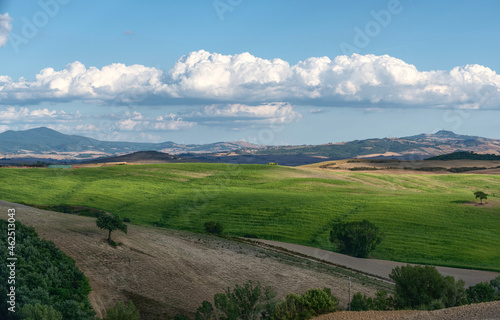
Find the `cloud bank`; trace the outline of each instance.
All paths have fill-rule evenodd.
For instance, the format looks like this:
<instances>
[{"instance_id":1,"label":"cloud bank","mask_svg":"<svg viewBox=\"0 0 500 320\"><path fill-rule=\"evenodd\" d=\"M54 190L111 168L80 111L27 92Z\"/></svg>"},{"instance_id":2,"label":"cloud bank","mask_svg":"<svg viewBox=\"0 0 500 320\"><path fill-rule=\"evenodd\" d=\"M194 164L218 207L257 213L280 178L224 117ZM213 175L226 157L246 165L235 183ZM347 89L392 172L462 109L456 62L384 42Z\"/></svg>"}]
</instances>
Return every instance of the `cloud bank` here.
<instances>
[{"instance_id":1,"label":"cloud bank","mask_svg":"<svg viewBox=\"0 0 500 320\"><path fill-rule=\"evenodd\" d=\"M1 47L5 46L8 40L8 35L12 29L11 20L12 22L12 20L7 12L6 14L0 14L0 47Z\"/></svg>"},{"instance_id":2,"label":"cloud bank","mask_svg":"<svg viewBox=\"0 0 500 320\"><path fill-rule=\"evenodd\" d=\"M76 100L104 104L163 105L196 104L209 106L221 104L238 108L240 112L254 112L241 107L235 107L239 104L257 107L279 101L296 105L312 105L324 107L353 106L388 108L395 107L456 107L466 109L500 109L500 75L487 67L475 64L456 67L449 71L440 70L420 71L414 66L391 56L362 55L340 56L331 59L327 57L313 57L292 65L281 59L263 59L247 53L226 55L199 50L182 57L166 72L153 67L115 63L101 68L87 67L79 62L71 63L61 70L50 68L43 69L30 81L23 78L15 81L6 75L0 75L0 103L14 105L28 105L43 102L66 102Z\"/></svg>"},{"instance_id":3,"label":"cloud bank","mask_svg":"<svg viewBox=\"0 0 500 320\"><path fill-rule=\"evenodd\" d=\"M263 126L287 124L301 119L302 115L293 109L295 108L288 103L281 102L277 103L270 103L253 106L241 104L217 105L211 105L203 107L198 111L187 113L183 116L184 118L204 125L217 126L230 126L234 128L244 126L256 127Z\"/></svg>"}]
</instances>

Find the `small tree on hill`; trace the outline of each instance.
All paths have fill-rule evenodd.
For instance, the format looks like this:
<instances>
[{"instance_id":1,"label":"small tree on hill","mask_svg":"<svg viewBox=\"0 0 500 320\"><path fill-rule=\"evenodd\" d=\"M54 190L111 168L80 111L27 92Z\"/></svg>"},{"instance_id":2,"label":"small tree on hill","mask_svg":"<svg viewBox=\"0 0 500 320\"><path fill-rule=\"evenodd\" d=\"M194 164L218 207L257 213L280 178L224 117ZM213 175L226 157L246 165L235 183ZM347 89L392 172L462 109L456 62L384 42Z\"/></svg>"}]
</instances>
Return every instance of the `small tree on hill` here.
<instances>
[{"instance_id":1,"label":"small tree on hill","mask_svg":"<svg viewBox=\"0 0 500 320\"><path fill-rule=\"evenodd\" d=\"M205 230L209 233L214 234L218 234L218 235L222 234L223 230L224 229L222 224L219 222L211 221L209 221L204 223Z\"/></svg>"},{"instance_id":2,"label":"small tree on hill","mask_svg":"<svg viewBox=\"0 0 500 320\"><path fill-rule=\"evenodd\" d=\"M346 222L338 222L334 224L331 232L330 233L330 241L336 244L340 252L346 254L357 257L367 257L383 239L383 235L376 226L367 220L362 221Z\"/></svg>"},{"instance_id":3,"label":"small tree on hill","mask_svg":"<svg viewBox=\"0 0 500 320\"><path fill-rule=\"evenodd\" d=\"M474 192L474 194L477 200L479 197L480 201L481 205L482 203L483 198L485 200L486 200L488 195L482 191L478 191Z\"/></svg>"},{"instance_id":4,"label":"small tree on hill","mask_svg":"<svg viewBox=\"0 0 500 320\"><path fill-rule=\"evenodd\" d=\"M101 229L105 229L109 231L107 240L109 244L110 242L111 244L111 232L115 230L120 230L124 232L125 233L127 233L127 227L119 217L112 215L101 215L103 216L98 217L96 221L96 225Z\"/></svg>"}]
</instances>

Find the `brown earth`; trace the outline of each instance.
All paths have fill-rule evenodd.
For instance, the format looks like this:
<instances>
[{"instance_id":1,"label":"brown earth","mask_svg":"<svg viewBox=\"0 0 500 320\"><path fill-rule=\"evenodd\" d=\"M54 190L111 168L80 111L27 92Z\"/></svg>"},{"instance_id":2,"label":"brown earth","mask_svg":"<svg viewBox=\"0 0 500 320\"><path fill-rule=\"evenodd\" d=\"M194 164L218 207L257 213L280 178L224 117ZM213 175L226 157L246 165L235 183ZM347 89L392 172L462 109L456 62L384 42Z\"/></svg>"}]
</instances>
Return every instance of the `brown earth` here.
<instances>
[{"instance_id":1,"label":"brown earth","mask_svg":"<svg viewBox=\"0 0 500 320\"><path fill-rule=\"evenodd\" d=\"M16 219L24 224L34 226L40 237L54 242L58 248L74 259L78 267L88 278L92 289L89 298L98 317L103 317L106 310L120 301L131 299L140 310L142 319L163 319L163 315L172 316L180 312L191 316L203 300L212 300L213 295L237 284L242 284L249 280L257 281L276 290L279 299L292 292L301 293L311 288L329 287L340 300L340 306L346 307L348 299L348 276L352 276L352 291L373 296L377 289L391 289L390 285L341 269L319 264L241 242L211 236L143 226L128 225L128 234L114 231L111 238L122 245L112 247L106 243L107 231L97 229L94 218L84 217L42 210L0 201L0 217L6 219L8 208L16 208Z\"/></svg>"},{"instance_id":2,"label":"brown earth","mask_svg":"<svg viewBox=\"0 0 500 320\"><path fill-rule=\"evenodd\" d=\"M374 311L352 312L344 311L321 316L313 319L318 320L362 320L366 319L375 320L444 320L487 320L500 319L500 301L496 301L494 302L482 303L432 311L413 311L409 310L399 311Z\"/></svg>"}]
</instances>

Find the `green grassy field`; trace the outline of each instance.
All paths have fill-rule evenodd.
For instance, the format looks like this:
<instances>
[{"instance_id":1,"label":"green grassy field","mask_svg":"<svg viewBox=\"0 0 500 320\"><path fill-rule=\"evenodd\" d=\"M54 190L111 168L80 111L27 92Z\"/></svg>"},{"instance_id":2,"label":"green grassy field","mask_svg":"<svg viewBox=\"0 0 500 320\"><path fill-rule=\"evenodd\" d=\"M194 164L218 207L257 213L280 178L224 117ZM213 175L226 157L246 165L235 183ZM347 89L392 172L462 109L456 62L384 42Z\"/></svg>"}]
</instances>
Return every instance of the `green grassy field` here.
<instances>
[{"instance_id":1,"label":"green grassy field","mask_svg":"<svg viewBox=\"0 0 500 320\"><path fill-rule=\"evenodd\" d=\"M108 211L130 219L132 223L154 225L193 231L203 231L203 222L218 221L224 225L224 234L237 236L254 235L262 238L332 249L328 239L332 222L339 218L346 221L367 219L376 224L387 235L382 243L373 253L371 257L388 260L500 271L500 176L486 175L451 175L387 174L348 172L325 172L275 166L259 165L190 164L142 165L71 169L0 169L0 200L40 205L81 205ZM475 200L473 194L478 189L490 194L488 206L479 207L463 204Z\"/></svg>"}]
</instances>

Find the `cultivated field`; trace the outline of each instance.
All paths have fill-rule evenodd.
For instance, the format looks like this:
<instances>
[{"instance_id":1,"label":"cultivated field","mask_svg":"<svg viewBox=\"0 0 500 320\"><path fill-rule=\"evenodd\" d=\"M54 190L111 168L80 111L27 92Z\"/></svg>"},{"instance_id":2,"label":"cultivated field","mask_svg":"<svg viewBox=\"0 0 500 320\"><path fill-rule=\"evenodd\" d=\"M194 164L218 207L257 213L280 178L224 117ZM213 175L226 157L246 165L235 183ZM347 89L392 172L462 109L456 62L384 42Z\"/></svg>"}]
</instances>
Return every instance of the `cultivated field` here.
<instances>
[{"instance_id":1,"label":"cultivated field","mask_svg":"<svg viewBox=\"0 0 500 320\"><path fill-rule=\"evenodd\" d=\"M224 224L224 234L282 241L327 249L332 248L328 240L329 231L333 222L340 219L345 221L367 219L376 224L386 235L384 241L372 254L374 258L406 262L500 271L500 235L497 230L500 223L500 176L481 174L387 174L375 172L345 172L307 167L292 168L266 165L236 165L191 163L185 164L143 165L72 169L0 169L0 195L3 200L40 205L68 204L101 209L131 220L133 224L154 225L182 230L203 231L203 222L214 220ZM478 189L490 194L487 205L475 206L473 193Z\"/></svg>"},{"instance_id":2,"label":"cultivated field","mask_svg":"<svg viewBox=\"0 0 500 320\"><path fill-rule=\"evenodd\" d=\"M141 312L141 318L149 320L160 319L180 313L190 315L191 319L203 300L212 301L213 295L237 284L243 284L249 280L260 281L263 286L270 286L277 292L280 299L285 295L292 292L301 293L312 288L329 287L340 300L341 306L346 307L348 299L348 276L352 277L352 290L372 295L379 289L391 290L391 286L345 270L318 264L311 261L252 246L247 244L205 235L159 228L129 225L127 234L116 231L112 234L113 239L122 244L114 248L106 243L107 231L99 230L96 226L94 218L85 217L41 210L25 206L0 202L0 212L7 212L8 208L16 207L16 219L27 225L34 226L40 237L54 242L58 248L75 260L77 266L89 280L92 289L89 299L98 317L103 318L105 310L112 307L119 301L132 300Z\"/></svg>"}]
</instances>

